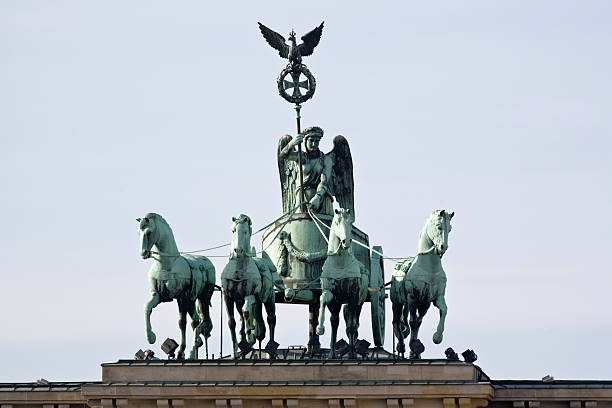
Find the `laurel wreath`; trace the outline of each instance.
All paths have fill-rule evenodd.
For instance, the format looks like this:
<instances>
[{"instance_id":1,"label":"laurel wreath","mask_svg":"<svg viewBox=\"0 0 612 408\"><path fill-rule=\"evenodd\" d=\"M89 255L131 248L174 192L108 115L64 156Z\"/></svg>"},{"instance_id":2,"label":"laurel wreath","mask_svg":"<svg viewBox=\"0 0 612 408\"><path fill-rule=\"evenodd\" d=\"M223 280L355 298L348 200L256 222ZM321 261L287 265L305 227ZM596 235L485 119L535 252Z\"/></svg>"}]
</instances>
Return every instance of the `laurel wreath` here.
<instances>
[{"instance_id":1,"label":"laurel wreath","mask_svg":"<svg viewBox=\"0 0 612 408\"><path fill-rule=\"evenodd\" d=\"M308 79L309 87L306 93L298 97L294 97L293 95L289 95L284 88L283 83L285 77L291 73L295 68L290 64L279 74L277 81L278 90L280 96L289 102L296 104L300 104L306 101L311 98L314 94L316 86L316 81L314 77L305 65L301 64L298 66L300 72ZM300 86L297 83L296 86Z\"/></svg>"}]
</instances>

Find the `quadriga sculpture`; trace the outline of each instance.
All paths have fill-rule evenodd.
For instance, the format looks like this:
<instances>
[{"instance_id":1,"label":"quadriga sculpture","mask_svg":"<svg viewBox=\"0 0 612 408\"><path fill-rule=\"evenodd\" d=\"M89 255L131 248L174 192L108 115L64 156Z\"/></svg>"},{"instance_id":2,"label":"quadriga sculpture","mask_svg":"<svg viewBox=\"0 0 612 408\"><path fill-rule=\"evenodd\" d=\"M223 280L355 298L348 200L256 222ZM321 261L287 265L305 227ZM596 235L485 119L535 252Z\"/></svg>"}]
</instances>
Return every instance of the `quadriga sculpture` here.
<instances>
[{"instance_id":1,"label":"quadriga sculpture","mask_svg":"<svg viewBox=\"0 0 612 408\"><path fill-rule=\"evenodd\" d=\"M151 298L145 305L145 318L147 338L150 345L155 342L156 336L152 330L150 320L152 309L162 302L169 302L176 299L179 307L179 325L181 332L181 341L176 358L185 359L187 313L191 317L194 334L193 347L190 352L189 359L198 359L198 349L202 344L201 333L207 339L210 335L212 328L212 323L209 312L210 302L215 286L215 267L205 256L181 255L178 250L171 228L161 215L154 213L148 213L142 218L138 218L140 241L140 254L143 259L153 258L154 262L151 267L148 275L151 292Z\"/></svg>"},{"instance_id":2,"label":"quadriga sculpture","mask_svg":"<svg viewBox=\"0 0 612 408\"><path fill-rule=\"evenodd\" d=\"M254 344L256 338L261 343L266 333L262 312L262 303L265 307L270 334L270 341L274 341L274 333L276 321L275 308L274 275L276 268L268 258L255 258L255 249L251 247L250 242L252 231L252 222L248 216L242 214L236 218L232 218L233 222L230 258L221 275L223 295L229 319L228 323L231 333L234 359L238 357L239 352L235 329L234 306L241 315L240 339L242 344L246 338L246 342L250 345Z\"/></svg>"},{"instance_id":3,"label":"quadriga sculpture","mask_svg":"<svg viewBox=\"0 0 612 408\"><path fill-rule=\"evenodd\" d=\"M320 278L322 293L320 299L319 321L316 330L318 335L324 334L325 328L324 324L325 318L324 314L326 304L331 313L330 320L332 327L330 350L329 358L338 358L334 347L336 342L340 309L344 303L343 311L350 348L349 353L349 358L356 358L355 345L358 336L359 318L362 306L366 298L369 280L369 274L363 264L356 259L351 250L353 217L350 209L337 209L331 224L328 245L328 255L323 265Z\"/></svg>"},{"instance_id":4,"label":"quadriga sculpture","mask_svg":"<svg viewBox=\"0 0 612 408\"><path fill-rule=\"evenodd\" d=\"M440 319L436 331L433 336L433 343L438 344L442 341L447 308L445 301L446 276L440 260L448 248L448 235L451 229L451 220L454 215L443 210L433 212L426 221L419 235L418 252L416 256L405 259L397 264L393 273L391 288L391 297L393 313L393 326L394 336L398 339L397 350L403 357L405 350L404 340L410 333L410 359L419 359L424 348L418 340L418 333L423 318L432 303L439 309Z\"/></svg>"}]
</instances>

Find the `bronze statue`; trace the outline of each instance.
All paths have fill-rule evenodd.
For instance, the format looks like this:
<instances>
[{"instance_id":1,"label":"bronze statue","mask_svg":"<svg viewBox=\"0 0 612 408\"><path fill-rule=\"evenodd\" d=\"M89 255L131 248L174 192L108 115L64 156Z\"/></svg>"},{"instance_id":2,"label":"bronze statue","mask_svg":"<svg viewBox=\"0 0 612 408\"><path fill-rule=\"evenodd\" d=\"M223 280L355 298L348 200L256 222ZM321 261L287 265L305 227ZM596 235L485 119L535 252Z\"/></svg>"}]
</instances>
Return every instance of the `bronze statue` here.
<instances>
[{"instance_id":1,"label":"bronze statue","mask_svg":"<svg viewBox=\"0 0 612 408\"><path fill-rule=\"evenodd\" d=\"M295 147L304 141L306 151L302 158L304 198L313 212L333 216L333 197L337 201L340 207L351 210L354 219L354 194L353 165L349 146L347 140L341 135L335 137L333 142L334 148L329 153L325 154L319 150L319 142L323 135L323 130L319 127L314 126L308 128L294 138L289 135L285 135L279 140L278 155L278 161L284 213L290 211L299 203L299 177L298 156Z\"/></svg>"},{"instance_id":2,"label":"bronze statue","mask_svg":"<svg viewBox=\"0 0 612 408\"><path fill-rule=\"evenodd\" d=\"M222 289L223 296L227 311L232 343L232 353L234 358L245 355L257 339L260 345L266 334L266 330L263 319L262 304L266 310L270 342L274 343L274 335L276 322L274 280L273 274L277 271L274 265L266 256L257 259L255 248L251 247L252 221L247 215L242 214L238 217L233 217L232 237L230 258L221 275ZM236 323L234 317L234 308L238 311L241 317L240 336L243 347L240 351L236 336Z\"/></svg>"},{"instance_id":3,"label":"bronze statue","mask_svg":"<svg viewBox=\"0 0 612 408\"><path fill-rule=\"evenodd\" d=\"M296 66L302 64L302 56L307 56L312 55L314 49L319 43L322 33L324 23L323 21L320 25L303 36L301 38L303 42L297 46L295 32L292 30L289 36L290 45L287 45L284 37L278 33L258 22L260 30L268 44L279 51L279 55L283 58L289 59L290 66Z\"/></svg>"}]
</instances>

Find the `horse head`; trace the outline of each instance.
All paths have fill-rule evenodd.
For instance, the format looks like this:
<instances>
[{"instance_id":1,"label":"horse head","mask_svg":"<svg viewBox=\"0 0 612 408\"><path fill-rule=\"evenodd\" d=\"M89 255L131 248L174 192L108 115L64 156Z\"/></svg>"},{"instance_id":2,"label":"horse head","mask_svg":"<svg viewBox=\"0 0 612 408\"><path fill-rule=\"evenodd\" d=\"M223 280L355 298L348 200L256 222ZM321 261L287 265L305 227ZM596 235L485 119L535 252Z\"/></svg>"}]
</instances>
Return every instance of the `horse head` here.
<instances>
[{"instance_id":1,"label":"horse head","mask_svg":"<svg viewBox=\"0 0 612 408\"><path fill-rule=\"evenodd\" d=\"M426 224L427 236L432 243L436 250L436 252L441 258L448 248L448 235L451 230L451 220L455 212L449 213L444 210L438 210L431 215Z\"/></svg>"},{"instance_id":2,"label":"horse head","mask_svg":"<svg viewBox=\"0 0 612 408\"><path fill-rule=\"evenodd\" d=\"M350 249L352 241L352 229L353 217L350 209L345 209L341 208L336 210L331 225L329 239L328 252L335 253L341 249L347 250Z\"/></svg>"},{"instance_id":3,"label":"horse head","mask_svg":"<svg viewBox=\"0 0 612 408\"><path fill-rule=\"evenodd\" d=\"M238 217L232 217L233 224L232 231L231 251L230 258L241 258L251 256L251 251L250 240L252 232L252 224L251 219L246 215L242 214Z\"/></svg>"},{"instance_id":4,"label":"horse head","mask_svg":"<svg viewBox=\"0 0 612 408\"><path fill-rule=\"evenodd\" d=\"M155 222L156 218L156 214L152 213L149 213L145 215L145 217L136 219L139 223L140 249L140 254L143 259L147 259L151 257L151 250L153 246L157 241L159 237L159 231Z\"/></svg>"}]
</instances>

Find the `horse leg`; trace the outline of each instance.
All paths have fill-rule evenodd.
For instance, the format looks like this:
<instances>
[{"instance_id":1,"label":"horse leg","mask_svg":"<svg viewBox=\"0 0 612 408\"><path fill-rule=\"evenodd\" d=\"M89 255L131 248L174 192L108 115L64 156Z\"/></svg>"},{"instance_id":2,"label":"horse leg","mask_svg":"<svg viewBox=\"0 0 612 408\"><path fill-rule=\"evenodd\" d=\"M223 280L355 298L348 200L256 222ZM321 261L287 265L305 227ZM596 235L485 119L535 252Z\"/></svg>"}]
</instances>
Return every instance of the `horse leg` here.
<instances>
[{"instance_id":1,"label":"horse leg","mask_svg":"<svg viewBox=\"0 0 612 408\"><path fill-rule=\"evenodd\" d=\"M213 326L212 320L210 314L210 308L211 300L214 290L214 285L207 285L202 293L198 298L199 308L201 320L199 328L199 334L201 334L206 338L210 337Z\"/></svg>"},{"instance_id":2,"label":"horse leg","mask_svg":"<svg viewBox=\"0 0 612 408\"><path fill-rule=\"evenodd\" d=\"M204 310L206 309L203 304L199 297L194 303L194 312L190 315L192 319L192 325L194 338L193 339L193 346L191 350L188 359L198 359L198 350L202 345L202 340L200 336L204 327L205 323L205 316ZM207 355L208 353L206 349Z\"/></svg>"},{"instance_id":3,"label":"horse leg","mask_svg":"<svg viewBox=\"0 0 612 408\"><path fill-rule=\"evenodd\" d=\"M325 330L324 322L325 320L325 306L330 303L333 299L333 294L328 290L323 290L323 291L320 297L320 304L318 321L318 325L316 329L316 334L320 336L324 334Z\"/></svg>"},{"instance_id":4,"label":"horse leg","mask_svg":"<svg viewBox=\"0 0 612 408\"><path fill-rule=\"evenodd\" d=\"M236 329L236 322L234 318L234 301L228 296L224 293L224 298L228 320L228 326L230 330L232 342L232 357L237 359L237 354L238 346L237 348Z\"/></svg>"},{"instance_id":5,"label":"horse leg","mask_svg":"<svg viewBox=\"0 0 612 408\"><path fill-rule=\"evenodd\" d=\"M255 336L259 343L265 338L266 332L266 328L263 319L263 313L262 309L263 307L262 303L258 302L254 305L255 313Z\"/></svg>"},{"instance_id":6,"label":"horse leg","mask_svg":"<svg viewBox=\"0 0 612 408\"><path fill-rule=\"evenodd\" d=\"M346 331L347 336L349 340L349 358L353 359L357 358L355 350L355 345L357 338L357 333L358 329L357 324L357 319L358 305L356 300L353 296L348 303L343 306L343 313L345 321Z\"/></svg>"},{"instance_id":7,"label":"horse leg","mask_svg":"<svg viewBox=\"0 0 612 408\"><path fill-rule=\"evenodd\" d=\"M177 299L178 306L179 310L179 319L178 324L181 332L181 336L180 345L177 354L177 359L185 359L185 354L184 352L186 348L186 335L187 315L189 308L188 302Z\"/></svg>"},{"instance_id":8,"label":"horse leg","mask_svg":"<svg viewBox=\"0 0 612 408\"><path fill-rule=\"evenodd\" d=\"M161 301L160 295L157 293L152 293L151 299L145 304L145 325L146 329L147 339L150 344L154 344L156 340L156 336L151 327L150 316L152 312L152 309L156 307Z\"/></svg>"},{"instance_id":9,"label":"horse leg","mask_svg":"<svg viewBox=\"0 0 612 408\"><path fill-rule=\"evenodd\" d=\"M404 305L397 302L392 304L393 318L393 332L398 341L396 349L399 355L404 358L405 348L404 337L401 328L401 322L403 314Z\"/></svg>"},{"instance_id":10,"label":"horse leg","mask_svg":"<svg viewBox=\"0 0 612 408\"><path fill-rule=\"evenodd\" d=\"M427 311L431 303L426 302L428 303L416 305L413 303L410 312L410 318L411 338L410 343L411 349L410 358L419 359L421 358L421 353L417 353L413 349L412 345L414 341L418 340L418 334L423 318Z\"/></svg>"},{"instance_id":11,"label":"horse leg","mask_svg":"<svg viewBox=\"0 0 612 408\"><path fill-rule=\"evenodd\" d=\"M343 305L335 302L336 301L331 301L328 306L330 313L330 321L332 328L330 344L330 352L328 358L338 358L335 348L335 346L337 339L337 333L339 324L340 316L339 318L340 310Z\"/></svg>"},{"instance_id":12,"label":"horse leg","mask_svg":"<svg viewBox=\"0 0 612 408\"><path fill-rule=\"evenodd\" d=\"M276 318L275 309L275 305L274 292L268 300L264 305L266 310L268 327L269 329L269 338L270 338L269 342L274 341L275 333Z\"/></svg>"},{"instance_id":13,"label":"horse leg","mask_svg":"<svg viewBox=\"0 0 612 408\"><path fill-rule=\"evenodd\" d=\"M356 350L355 345L358 339L359 319L361 311L362 305L362 304L357 303L354 308L351 316L352 320L353 345L352 347L354 358L357 358Z\"/></svg>"},{"instance_id":14,"label":"horse leg","mask_svg":"<svg viewBox=\"0 0 612 408\"><path fill-rule=\"evenodd\" d=\"M409 319L409 309L406 304L404 304L400 324L401 333L404 339L407 338L410 333L410 328L408 323Z\"/></svg>"},{"instance_id":15,"label":"horse leg","mask_svg":"<svg viewBox=\"0 0 612 408\"><path fill-rule=\"evenodd\" d=\"M242 310L247 341L250 345L255 343L255 335L254 312L256 300L254 295L249 295L245 297L244 307L243 305Z\"/></svg>"},{"instance_id":16,"label":"horse leg","mask_svg":"<svg viewBox=\"0 0 612 408\"><path fill-rule=\"evenodd\" d=\"M437 329L433 336L433 342L436 344L440 344L443 338L443 335L445 320L447 313L447 306L443 295L437 298L434 302L434 305L439 309L440 319L438 324Z\"/></svg>"},{"instance_id":17,"label":"horse leg","mask_svg":"<svg viewBox=\"0 0 612 408\"><path fill-rule=\"evenodd\" d=\"M240 317L240 340L241 342L245 341L245 322L244 317L242 312L244 305L244 300L239 300L241 301L236 301L236 310L238 313Z\"/></svg>"},{"instance_id":18,"label":"horse leg","mask_svg":"<svg viewBox=\"0 0 612 408\"><path fill-rule=\"evenodd\" d=\"M356 358L354 348L354 342L353 323L352 312L350 304L345 304L342 308L342 310L345 322L345 328L349 344L349 358L352 359Z\"/></svg>"},{"instance_id":19,"label":"horse leg","mask_svg":"<svg viewBox=\"0 0 612 408\"><path fill-rule=\"evenodd\" d=\"M409 345L411 350L410 353L410 359L416 359L420 358L412 349L413 342L418 339L418 334L420 323L416 306L411 302L408 307L409 307L409 326L411 330L410 335Z\"/></svg>"}]
</instances>

